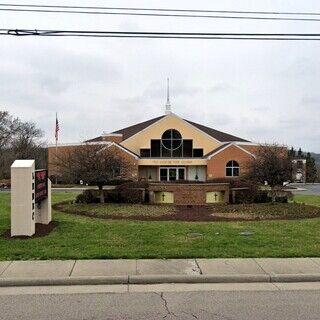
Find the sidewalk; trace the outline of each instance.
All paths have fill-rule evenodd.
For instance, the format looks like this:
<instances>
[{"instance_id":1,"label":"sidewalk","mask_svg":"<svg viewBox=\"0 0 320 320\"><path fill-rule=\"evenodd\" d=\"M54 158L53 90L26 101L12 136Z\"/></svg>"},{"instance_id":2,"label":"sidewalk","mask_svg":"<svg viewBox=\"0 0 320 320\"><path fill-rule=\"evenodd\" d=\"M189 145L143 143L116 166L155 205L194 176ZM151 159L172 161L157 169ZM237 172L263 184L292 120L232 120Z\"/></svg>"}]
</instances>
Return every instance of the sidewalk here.
<instances>
[{"instance_id":1,"label":"sidewalk","mask_svg":"<svg viewBox=\"0 0 320 320\"><path fill-rule=\"evenodd\" d=\"M144 260L77 260L27 261L0 261L0 287L9 286L66 285L123 284L144 284L167 283L237 283L260 282L313 282L320 281L320 258L290 258L286 259L274 258L262 258L258 259L194 259Z\"/></svg>"}]
</instances>

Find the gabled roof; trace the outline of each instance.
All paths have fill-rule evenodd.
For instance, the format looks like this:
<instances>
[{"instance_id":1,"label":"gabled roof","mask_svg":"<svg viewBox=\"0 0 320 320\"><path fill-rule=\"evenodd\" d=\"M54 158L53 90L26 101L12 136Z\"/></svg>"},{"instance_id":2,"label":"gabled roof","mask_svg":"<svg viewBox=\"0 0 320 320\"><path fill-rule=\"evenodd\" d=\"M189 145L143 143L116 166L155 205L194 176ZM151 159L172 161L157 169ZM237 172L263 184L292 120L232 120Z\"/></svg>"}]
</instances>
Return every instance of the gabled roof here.
<instances>
[{"instance_id":1,"label":"gabled roof","mask_svg":"<svg viewBox=\"0 0 320 320\"><path fill-rule=\"evenodd\" d=\"M185 119L182 119L191 125L202 131L213 138L221 142L248 142L250 141L228 134L214 129ZM123 141L127 139L141 131L160 120L167 116L163 115L134 125L112 132L114 134L122 134L123 136Z\"/></svg>"},{"instance_id":2,"label":"gabled roof","mask_svg":"<svg viewBox=\"0 0 320 320\"><path fill-rule=\"evenodd\" d=\"M186 121L212 137L221 142L231 142L235 141L240 142L249 142L249 141L232 135L228 134L200 124L184 119Z\"/></svg>"},{"instance_id":3,"label":"gabled roof","mask_svg":"<svg viewBox=\"0 0 320 320\"><path fill-rule=\"evenodd\" d=\"M244 148L240 146L236 143L232 142L233 143L225 143L206 154L203 158L210 159L226 149L233 146L248 154L254 158L256 157L254 154Z\"/></svg>"},{"instance_id":4,"label":"gabled roof","mask_svg":"<svg viewBox=\"0 0 320 320\"><path fill-rule=\"evenodd\" d=\"M225 143L227 144L223 144L216 148L211 151L203 156L203 158L206 158L212 155L212 154L219 153L219 151L223 150L224 149L229 145L231 144L229 143Z\"/></svg>"},{"instance_id":5,"label":"gabled roof","mask_svg":"<svg viewBox=\"0 0 320 320\"><path fill-rule=\"evenodd\" d=\"M165 117L165 115L164 115L136 124L122 129L112 132L113 133L122 134L123 136L123 140L125 140L139 132L148 127L154 123Z\"/></svg>"},{"instance_id":6,"label":"gabled roof","mask_svg":"<svg viewBox=\"0 0 320 320\"><path fill-rule=\"evenodd\" d=\"M86 142L100 142L104 141L103 138L103 136L99 136L92 139L84 141Z\"/></svg>"},{"instance_id":7,"label":"gabled roof","mask_svg":"<svg viewBox=\"0 0 320 320\"><path fill-rule=\"evenodd\" d=\"M114 146L120 149L129 154L135 158L138 159L140 158L139 155L138 155L127 148L126 148L123 146L115 142L110 142L110 144L105 147L108 148Z\"/></svg>"}]
</instances>

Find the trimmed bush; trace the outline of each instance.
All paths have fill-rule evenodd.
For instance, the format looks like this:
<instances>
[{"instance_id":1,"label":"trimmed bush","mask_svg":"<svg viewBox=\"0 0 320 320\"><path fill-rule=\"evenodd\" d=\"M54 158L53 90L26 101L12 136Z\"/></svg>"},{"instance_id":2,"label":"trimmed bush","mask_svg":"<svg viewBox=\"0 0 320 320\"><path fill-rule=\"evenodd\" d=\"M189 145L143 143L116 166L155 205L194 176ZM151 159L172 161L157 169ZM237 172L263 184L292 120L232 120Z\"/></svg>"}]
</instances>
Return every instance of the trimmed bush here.
<instances>
[{"instance_id":1,"label":"trimmed bush","mask_svg":"<svg viewBox=\"0 0 320 320\"><path fill-rule=\"evenodd\" d=\"M120 193L120 196L121 202L126 203L142 203L146 200L144 199L145 189L140 189L134 188L136 189L131 188L133 189L122 190Z\"/></svg>"},{"instance_id":2,"label":"trimmed bush","mask_svg":"<svg viewBox=\"0 0 320 320\"><path fill-rule=\"evenodd\" d=\"M127 203L142 203L146 201L146 196L144 195L148 194L149 183L146 181L133 181L135 182L131 182L120 185L116 187L116 191L119 192L120 200L120 202Z\"/></svg>"},{"instance_id":3,"label":"trimmed bush","mask_svg":"<svg viewBox=\"0 0 320 320\"><path fill-rule=\"evenodd\" d=\"M115 190L104 190L105 202L116 203L120 203L121 201L119 192Z\"/></svg>"},{"instance_id":4,"label":"trimmed bush","mask_svg":"<svg viewBox=\"0 0 320 320\"><path fill-rule=\"evenodd\" d=\"M116 186L132 182L132 180L131 180L116 179L108 181L107 185L108 184L109 185Z\"/></svg>"},{"instance_id":5,"label":"trimmed bush","mask_svg":"<svg viewBox=\"0 0 320 320\"><path fill-rule=\"evenodd\" d=\"M139 188L148 189L149 187L149 182L145 181L133 181L131 182L125 183L120 185L116 187L116 190L120 191L130 189L135 189Z\"/></svg>"},{"instance_id":6,"label":"trimmed bush","mask_svg":"<svg viewBox=\"0 0 320 320\"><path fill-rule=\"evenodd\" d=\"M86 190L84 190L81 194L77 195L76 199L76 203L95 203L99 202L99 194L98 190L88 189Z\"/></svg>"}]
</instances>

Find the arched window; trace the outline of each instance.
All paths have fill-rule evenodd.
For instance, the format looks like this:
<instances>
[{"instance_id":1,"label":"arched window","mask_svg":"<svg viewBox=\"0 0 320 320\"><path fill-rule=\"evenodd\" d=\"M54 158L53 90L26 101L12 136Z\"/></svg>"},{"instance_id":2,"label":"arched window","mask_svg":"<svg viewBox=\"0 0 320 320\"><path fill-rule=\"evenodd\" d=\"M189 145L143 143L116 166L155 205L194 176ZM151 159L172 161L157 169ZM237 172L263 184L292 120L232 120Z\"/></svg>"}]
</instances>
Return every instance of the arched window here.
<instances>
[{"instance_id":1,"label":"arched window","mask_svg":"<svg viewBox=\"0 0 320 320\"><path fill-rule=\"evenodd\" d=\"M234 160L230 160L226 165L226 176L229 177L235 177L239 176L240 172L240 167L238 162Z\"/></svg>"}]
</instances>

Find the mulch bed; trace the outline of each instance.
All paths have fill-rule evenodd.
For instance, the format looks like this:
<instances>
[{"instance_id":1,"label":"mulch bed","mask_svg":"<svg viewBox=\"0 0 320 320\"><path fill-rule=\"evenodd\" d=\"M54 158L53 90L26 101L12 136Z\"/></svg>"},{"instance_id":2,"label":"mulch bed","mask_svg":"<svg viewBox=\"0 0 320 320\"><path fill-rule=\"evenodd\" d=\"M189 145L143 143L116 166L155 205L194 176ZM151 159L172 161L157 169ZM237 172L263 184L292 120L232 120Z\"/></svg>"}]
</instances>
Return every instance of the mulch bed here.
<instances>
[{"instance_id":1,"label":"mulch bed","mask_svg":"<svg viewBox=\"0 0 320 320\"><path fill-rule=\"evenodd\" d=\"M15 236L11 237L11 230L9 229L5 231L3 235L5 239L12 239L10 240L19 239L30 239L42 237L49 235L59 224L59 222L57 221L51 221L48 225L37 223L35 225L35 234L32 236Z\"/></svg>"},{"instance_id":2,"label":"mulch bed","mask_svg":"<svg viewBox=\"0 0 320 320\"><path fill-rule=\"evenodd\" d=\"M255 217L257 216L247 217L237 217L233 216L229 218L228 217L215 215L212 212L207 206L197 206L199 205L191 206L182 206L184 205L175 206L176 212L171 214L167 214L156 216L135 215L129 216L112 215L112 214L105 215L101 215L91 212L81 212L74 210L67 210L63 207L63 203L54 204L53 208L58 211L66 213L89 217L90 218L96 218L110 220L128 220L151 221L181 221L192 222L237 221L252 221L275 220L294 220L308 218L315 218L320 217L320 209L317 210L317 214L308 215L308 213L301 215L302 214L296 215L269 216Z\"/></svg>"}]
</instances>

